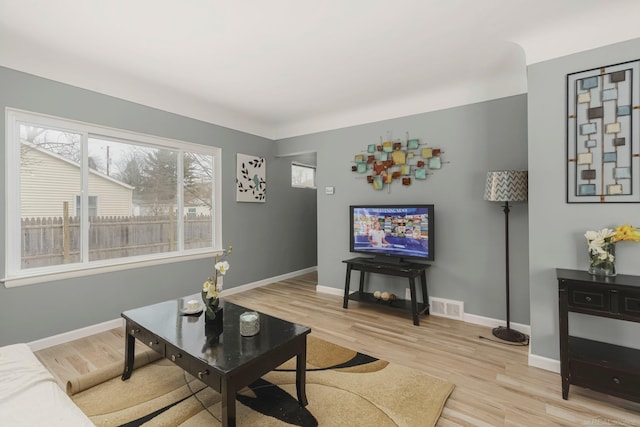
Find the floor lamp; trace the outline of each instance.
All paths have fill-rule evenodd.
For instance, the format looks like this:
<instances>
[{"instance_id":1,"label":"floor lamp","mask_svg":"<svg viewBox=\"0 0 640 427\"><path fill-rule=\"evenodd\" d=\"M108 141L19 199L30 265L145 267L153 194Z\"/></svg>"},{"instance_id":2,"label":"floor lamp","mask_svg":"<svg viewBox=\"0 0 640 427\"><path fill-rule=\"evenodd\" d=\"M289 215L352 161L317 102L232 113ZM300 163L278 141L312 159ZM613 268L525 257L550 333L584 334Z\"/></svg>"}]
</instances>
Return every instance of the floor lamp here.
<instances>
[{"instance_id":1,"label":"floor lamp","mask_svg":"<svg viewBox=\"0 0 640 427\"><path fill-rule=\"evenodd\" d=\"M510 210L509 206L509 202L516 202L527 201L528 189L528 175L527 171L505 170L507 171L491 171L487 173L485 192L484 199L489 201L500 202L504 202L505 226L505 257L506 279L506 327L497 327L493 329L493 335L505 341L521 343L526 341L526 335L510 328L510 297L509 274L509 232L508 219Z\"/></svg>"}]
</instances>

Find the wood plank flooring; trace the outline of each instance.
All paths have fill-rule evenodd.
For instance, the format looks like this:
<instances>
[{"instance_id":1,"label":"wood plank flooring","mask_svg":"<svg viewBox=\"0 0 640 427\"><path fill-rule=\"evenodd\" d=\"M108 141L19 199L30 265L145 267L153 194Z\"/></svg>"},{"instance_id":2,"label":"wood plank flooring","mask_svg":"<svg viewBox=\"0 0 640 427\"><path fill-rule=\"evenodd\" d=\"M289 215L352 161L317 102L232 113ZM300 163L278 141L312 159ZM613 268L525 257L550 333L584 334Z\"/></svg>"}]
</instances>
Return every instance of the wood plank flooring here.
<instances>
[{"instance_id":1,"label":"wood plank flooring","mask_svg":"<svg viewBox=\"0 0 640 427\"><path fill-rule=\"evenodd\" d=\"M410 367L453 383L456 387L445 407L437 426L640 426L640 404L616 398L572 385L567 402L561 398L561 383L559 374L527 366L528 347L510 345L493 341L490 328L433 316L422 316L420 326L413 326L409 312L350 301L348 310L342 309L342 297L315 292L317 276L313 273L226 297L225 299L252 309L311 327L315 336L373 356ZM39 351L35 353L63 385L67 379L114 362L124 360L124 332L117 329ZM137 344L137 351L144 347Z\"/></svg>"}]
</instances>

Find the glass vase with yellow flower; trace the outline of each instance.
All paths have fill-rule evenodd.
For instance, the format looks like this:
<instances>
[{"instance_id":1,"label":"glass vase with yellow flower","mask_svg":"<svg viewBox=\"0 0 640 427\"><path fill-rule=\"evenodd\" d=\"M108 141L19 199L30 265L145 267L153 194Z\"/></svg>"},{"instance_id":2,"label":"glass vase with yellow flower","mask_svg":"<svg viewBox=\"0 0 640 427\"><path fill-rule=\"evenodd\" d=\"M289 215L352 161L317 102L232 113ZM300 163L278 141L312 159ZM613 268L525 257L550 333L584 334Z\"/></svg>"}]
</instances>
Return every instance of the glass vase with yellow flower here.
<instances>
[{"instance_id":1,"label":"glass vase with yellow flower","mask_svg":"<svg viewBox=\"0 0 640 427\"><path fill-rule=\"evenodd\" d=\"M589 273L594 275L607 276L611 277L617 275L616 266L616 243L622 241L631 241L636 242L640 241L640 231L635 227L624 224L613 229L606 228L598 231L587 231L585 234L588 244L589 262Z\"/></svg>"}]
</instances>

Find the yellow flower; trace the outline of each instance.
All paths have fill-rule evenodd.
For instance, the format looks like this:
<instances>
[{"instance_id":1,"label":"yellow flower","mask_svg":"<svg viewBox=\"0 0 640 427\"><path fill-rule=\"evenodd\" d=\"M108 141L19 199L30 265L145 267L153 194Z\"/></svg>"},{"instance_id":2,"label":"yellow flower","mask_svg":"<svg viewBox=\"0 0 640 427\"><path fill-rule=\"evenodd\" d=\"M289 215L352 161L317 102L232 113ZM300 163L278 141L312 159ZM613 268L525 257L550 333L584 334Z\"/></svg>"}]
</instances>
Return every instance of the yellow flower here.
<instances>
[{"instance_id":1,"label":"yellow flower","mask_svg":"<svg viewBox=\"0 0 640 427\"><path fill-rule=\"evenodd\" d=\"M613 240L614 242L621 241L627 241L640 242L640 231L635 227L631 226L628 224L624 224L616 228L615 233Z\"/></svg>"}]
</instances>

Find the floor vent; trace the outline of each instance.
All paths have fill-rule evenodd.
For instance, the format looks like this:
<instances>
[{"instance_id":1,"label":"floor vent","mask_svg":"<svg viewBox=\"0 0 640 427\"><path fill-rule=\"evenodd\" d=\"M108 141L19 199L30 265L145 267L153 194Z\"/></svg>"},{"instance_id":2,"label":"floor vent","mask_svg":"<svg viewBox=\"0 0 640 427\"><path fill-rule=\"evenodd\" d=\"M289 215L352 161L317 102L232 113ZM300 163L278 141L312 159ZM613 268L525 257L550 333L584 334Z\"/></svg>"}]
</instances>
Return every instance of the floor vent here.
<instances>
[{"instance_id":1,"label":"floor vent","mask_svg":"<svg viewBox=\"0 0 640 427\"><path fill-rule=\"evenodd\" d=\"M462 320L464 319L464 302L439 298L431 297L429 298L430 308L430 314L437 316L445 317L453 319Z\"/></svg>"}]
</instances>

